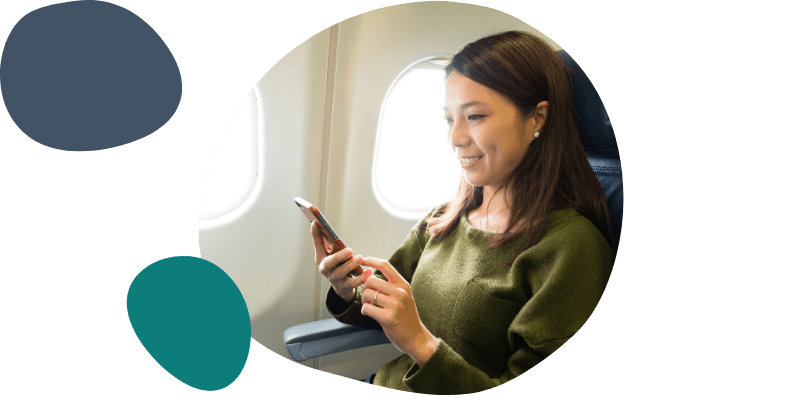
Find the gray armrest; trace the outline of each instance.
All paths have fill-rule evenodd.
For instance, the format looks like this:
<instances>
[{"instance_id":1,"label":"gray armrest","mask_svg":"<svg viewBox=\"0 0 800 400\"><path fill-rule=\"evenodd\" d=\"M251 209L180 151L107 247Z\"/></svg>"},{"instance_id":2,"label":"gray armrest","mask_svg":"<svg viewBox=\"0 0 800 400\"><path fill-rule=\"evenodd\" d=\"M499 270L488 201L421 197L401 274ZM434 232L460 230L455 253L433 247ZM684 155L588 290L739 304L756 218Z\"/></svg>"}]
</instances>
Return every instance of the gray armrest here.
<instances>
[{"instance_id":1,"label":"gray armrest","mask_svg":"<svg viewBox=\"0 0 800 400\"><path fill-rule=\"evenodd\" d=\"M313 358L349 350L381 344L390 343L384 332L379 329L352 326L344 324L332 318L290 327L284 331L284 343L291 357L296 361L303 361Z\"/></svg>"}]
</instances>

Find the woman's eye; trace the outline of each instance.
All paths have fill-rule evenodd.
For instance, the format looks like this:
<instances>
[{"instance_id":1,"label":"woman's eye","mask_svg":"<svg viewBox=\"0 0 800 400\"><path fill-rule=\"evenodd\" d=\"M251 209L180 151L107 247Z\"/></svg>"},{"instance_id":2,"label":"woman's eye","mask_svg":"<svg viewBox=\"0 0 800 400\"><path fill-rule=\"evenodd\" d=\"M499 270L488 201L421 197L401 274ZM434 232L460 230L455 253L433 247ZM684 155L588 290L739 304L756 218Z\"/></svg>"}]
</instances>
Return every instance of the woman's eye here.
<instances>
[{"instance_id":1,"label":"woman's eye","mask_svg":"<svg viewBox=\"0 0 800 400\"><path fill-rule=\"evenodd\" d=\"M468 115L467 115L466 119L470 121L476 121L482 119L486 117L485 115L477 114L470 114ZM452 117L444 117L445 121L448 125L452 125L454 120Z\"/></svg>"}]
</instances>

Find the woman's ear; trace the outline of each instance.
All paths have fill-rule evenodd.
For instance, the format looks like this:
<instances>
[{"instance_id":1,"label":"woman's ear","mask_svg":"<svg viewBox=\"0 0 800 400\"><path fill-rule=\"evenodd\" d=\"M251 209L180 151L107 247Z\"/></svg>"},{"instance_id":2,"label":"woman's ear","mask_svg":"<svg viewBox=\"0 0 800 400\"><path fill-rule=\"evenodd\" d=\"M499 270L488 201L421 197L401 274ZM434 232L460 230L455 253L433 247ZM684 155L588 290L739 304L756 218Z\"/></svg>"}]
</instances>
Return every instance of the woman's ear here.
<instances>
[{"instance_id":1,"label":"woman's ear","mask_svg":"<svg viewBox=\"0 0 800 400\"><path fill-rule=\"evenodd\" d=\"M548 101L543 101L538 104L533 117L536 122L537 126L537 130L541 129L546 119L549 105Z\"/></svg>"},{"instance_id":2,"label":"woman's ear","mask_svg":"<svg viewBox=\"0 0 800 400\"><path fill-rule=\"evenodd\" d=\"M539 136L537 133L542 129L546 120L549 103L547 101L543 101L538 103L536 108L531 116L527 122L527 129L533 134L535 138Z\"/></svg>"}]
</instances>

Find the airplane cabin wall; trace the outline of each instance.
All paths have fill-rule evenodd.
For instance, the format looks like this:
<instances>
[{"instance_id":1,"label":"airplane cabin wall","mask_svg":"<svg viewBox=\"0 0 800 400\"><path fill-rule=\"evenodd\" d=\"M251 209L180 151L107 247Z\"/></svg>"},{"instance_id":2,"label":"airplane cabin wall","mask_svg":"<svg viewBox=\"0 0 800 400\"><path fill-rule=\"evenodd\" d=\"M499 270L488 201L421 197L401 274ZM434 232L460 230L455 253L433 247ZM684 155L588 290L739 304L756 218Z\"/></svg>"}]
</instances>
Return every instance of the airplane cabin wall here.
<instances>
[{"instance_id":1,"label":"airplane cabin wall","mask_svg":"<svg viewBox=\"0 0 800 400\"><path fill-rule=\"evenodd\" d=\"M216 264L230 276L243 294L251 319L252 337L266 347L287 358L288 354L283 344L282 333L288 327L313 320L316 301L315 289L318 272L315 268L313 250L309 235L309 223L291 200L298 195L315 203L319 202L323 134L325 115L327 64L330 29L326 29L300 45L278 62L255 86L259 109L258 155L258 173L255 188L243 204L229 213L214 219L200 221L200 249L202 257Z\"/></svg>"},{"instance_id":2,"label":"airplane cabin wall","mask_svg":"<svg viewBox=\"0 0 800 400\"><path fill-rule=\"evenodd\" d=\"M299 195L319 207L344 242L358 254L388 259L418 221L395 217L380 206L372 190L372 167L380 109L393 80L408 66L423 57L453 54L466 44L491 33L514 29L525 30L539 35L557 49L557 45L530 26L504 13L484 7L448 2L426 2L400 5L377 10L354 17L321 32L297 47L274 66L255 87L259 110L258 171L255 186L244 203L225 215L200 221L200 255L222 268L234 281L242 292L250 313L253 339L288 359L281 335L287 327L319 319L330 318L323 303L330 284L318 273L314 262L308 222L291 200ZM304 362L308 366L356 379L366 378L389 360L402 353L388 344L327 356ZM412 153L407 162L419 162ZM441 140L447 140L444 129Z\"/></svg>"}]
</instances>

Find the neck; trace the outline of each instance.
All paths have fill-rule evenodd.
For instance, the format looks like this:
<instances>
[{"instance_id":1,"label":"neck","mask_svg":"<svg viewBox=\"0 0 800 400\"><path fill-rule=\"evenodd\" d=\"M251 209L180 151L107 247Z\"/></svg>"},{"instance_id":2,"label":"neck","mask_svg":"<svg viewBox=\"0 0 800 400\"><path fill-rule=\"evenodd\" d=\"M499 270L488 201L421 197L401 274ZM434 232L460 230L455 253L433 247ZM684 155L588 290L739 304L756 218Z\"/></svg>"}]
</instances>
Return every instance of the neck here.
<instances>
[{"instance_id":1,"label":"neck","mask_svg":"<svg viewBox=\"0 0 800 400\"><path fill-rule=\"evenodd\" d=\"M485 186L483 189L483 198L482 203L479 208L488 210L493 213L496 212L504 212L502 211L510 212L511 192L511 188L503 189L493 186Z\"/></svg>"},{"instance_id":2,"label":"neck","mask_svg":"<svg viewBox=\"0 0 800 400\"><path fill-rule=\"evenodd\" d=\"M506 231L511 212L510 204L511 198L511 189L500 189L496 187L485 186L483 189L483 197L482 204L478 207L470 212L469 217L470 223L474 226L485 231L497 233Z\"/></svg>"}]
</instances>

